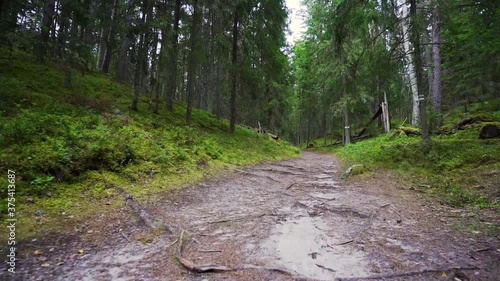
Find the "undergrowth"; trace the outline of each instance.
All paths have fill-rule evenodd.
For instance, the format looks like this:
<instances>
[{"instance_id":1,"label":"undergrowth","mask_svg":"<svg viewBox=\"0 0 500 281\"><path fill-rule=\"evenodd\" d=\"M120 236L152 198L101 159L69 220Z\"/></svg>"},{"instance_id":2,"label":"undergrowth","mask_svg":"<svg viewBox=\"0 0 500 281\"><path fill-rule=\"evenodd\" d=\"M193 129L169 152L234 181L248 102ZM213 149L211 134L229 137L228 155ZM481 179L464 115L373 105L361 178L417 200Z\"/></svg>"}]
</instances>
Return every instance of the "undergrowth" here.
<instances>
[{"instance_id":1,"label":"undergrowth","mask_svg":"<svg viewBox=\"0 0 500 281\"><path fill-rule=\"evenodd\" d=\"M107 75L73 72L73 87L69 89L63 87L64 72L53 62L45 66L37 64L33 58L23 53L16 53L15 58L0 65L0 133L0 166L3 171L12 170L16 172L16 199L18 216L24 226L22 235L26 235L64 214L90 215L96 212L92 207L95 201L114 199L124 190L135 196L150 196L167 189L177 188L215 174L220 170L235 166L252 164L271 159L281 159L298 155L300 151L285 141L277 141L265 134L258 134L250 129L238 127L234 134L227 133L228 122L203 111L193 110L193 126L187 127L184 121L185 107L181 104L176 104L172 113L162 108L159 114L152 114L146 96L141 100L138 112L130 111L128 107L132 99L132 91L128 86L115 82ZM0 177L0 191L4 199L7 195L7 176ZM0 213L3 217L6 213L7 200L2 200L0 204ZM36 210L44 210L43 218L32 216ZM84 210L83 205L90 206Z\"/></svg>"},{"instance_id":2,"label":"undergrowth","mask_svg":"<svg viewBox=\"0 0 500 281\"><path fill-rule=\"evenodd\" d=\"M366 170L387 169L395 171L412 185L429 193L436 196L442 203L456 207L471 206L482 208L500 208L498 191L500 179L500 139L482 140L478 138L481 124L474 124L467 126L462 130L453 130L453 125L462 119L478 116L489 121L496 122L500 121L499 111L484 111L484 106L475 106L471 112L464 113L459 111L448 113L445 119L449 122L442 127L443 134L432 136L432 143L429 147L422 145L421 137L411 137L394 132L371 139L360 141L342 148L328 149L330 151L335 150L340 158L348 164L363 164Z\"/></svg>"}]
</instances>

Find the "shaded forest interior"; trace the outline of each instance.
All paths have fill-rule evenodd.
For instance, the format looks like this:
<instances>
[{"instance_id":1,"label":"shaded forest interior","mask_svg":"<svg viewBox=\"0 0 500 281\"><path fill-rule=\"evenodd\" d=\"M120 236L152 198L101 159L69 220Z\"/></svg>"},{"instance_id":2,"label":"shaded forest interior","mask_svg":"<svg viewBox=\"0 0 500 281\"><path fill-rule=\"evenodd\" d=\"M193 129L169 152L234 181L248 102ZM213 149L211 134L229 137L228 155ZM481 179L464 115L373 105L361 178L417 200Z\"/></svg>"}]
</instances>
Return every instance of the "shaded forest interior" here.
<instances>
[{"instance_id":1,"label":"shaded forest interior","mask_svg":"<svg viewBox=\"0 0 500 281\"><path fill-rule=\"evenodd\" d=\"M130 98L130 109L139 110L139 103L147 103L149 111L173 110L173 103L180 102L186 105L185 121L189 125L192 119L192 108L202 109L230 120L229 131L234 132L236 124L265 128L297 144L328 136L348 144L354 130L360 130L375 113L386 95L393 123L401 124L407 121L412 126L422 128L422 138L429 141L429 132L439 132L444 121L442 113L458 108L468 109L470 103L482 102L488 110L500 110L500 71L498 62L500 55L500 5L498 1L440 0L426 1L364 0L350 1L304 0L303 4L307 9L307 31L302 38L291 47L286 43L287 9L284 1L242 0L238 1L208 0L173 1L151 0L20 1L4 0L0 5L1 42L7 50L33 53L40 64L55 63L65 72L64 87L75 88L76 72L87 73L102 72L113 76L116 81L133 86L133 94ZM366 129L371 133L382 132L384 120L378 118L379 124ZM4 52L2 60L9 60L9 54Z\"/></svg>"}]
</instances>

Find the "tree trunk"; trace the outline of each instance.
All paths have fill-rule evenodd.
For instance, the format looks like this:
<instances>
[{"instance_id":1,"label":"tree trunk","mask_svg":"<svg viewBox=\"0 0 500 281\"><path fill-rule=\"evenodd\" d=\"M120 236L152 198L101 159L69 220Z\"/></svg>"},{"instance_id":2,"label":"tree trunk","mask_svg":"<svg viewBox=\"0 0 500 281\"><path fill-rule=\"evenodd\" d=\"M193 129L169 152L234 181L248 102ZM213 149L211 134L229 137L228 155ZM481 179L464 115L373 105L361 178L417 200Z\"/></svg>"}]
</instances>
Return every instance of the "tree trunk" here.
<instances>
[{"instance_id":1,"label":"tree trunk","mask_svg":"<svg viewBox=\"0 0 500 281\"><path fill-rule=\"evenodd\" d=\"M106 46L106 51L102 65L102 72L104 73L108 73L112 56L113 50L115 46L116 42L116 38L115 36L116 30L118 23L119 4L119 0L114 0L114 2L112 14L112 21L110 30L108 34Z\"/></svg>"},{"instance_id":2,"label":"tree trunk","mask_svg":"<svg viewBox=\"0 0 500 281\"><path fill-rule=\"evenodd\" d=\"M435 6L433 11L432 36L433 70L432 93L432 102L434 110L436 117L432 128L437 129L443 125L442 106L442 93L441 70L441 63L440 44L441 40L440 29L440 13L439 8L435 2Z\"/></svg>"},{"instance_id":3,"label":"tree trunk","mask_svg":"<svg viewBox=\"0 0 500 281\"><path fill-rule=\"evenodd\" d=\"M232 68L233 66L232 73L232 83L230 101L230 126L229 130L230 134L235 132L236 115L236 106L237 86L238 70L237 72L238 56L238 26L239 22L238 13L238 7L236 7L234 12L232 42Z\"/></svg>"},{"instance_id":4,"label":"tree trunk","mask_svg":"<svg viewBox=\"0 0 500 281\"><path fill-rule=\"evenodd\" d=\"M55 0L48 0L44 6L43 9L43 14L41 30L41 43L39 49L39 60L43 62L44 61L46 56L47 56L48 43L50 38L50 31L53 24L53 20L55 5Z\"/></svg>"},{"instance_id":5,"label":"tree trunk","mask_svg":"<svg viewBox=\"0 0 500 281\"><path fill-rule=\"evenodd\" d=\"M416 77L417 79L417 88L421 90L422 80L422 72L420 36L420 32L418 24L417 13L416 0L411 0L411 8L410 10L412 22L412 32L414 52ZM426 143L430 143L429 132L428 130L427 117L424 92L422 91L421 95L419 95L418 99L420 115L420 122L422 134L422 140Z\"/></svg>"},{"instance_id":6,"label":"tree trunk","mask_svg":"<svg viewBox=\"0 0 500 281\"><path fill-rule=\"evenodd\" d=\"M193 99L195 92L195 85L197 77L197 67L198 41L198 35L201 22L198 0L193 0L193 15L191 35L190 42L190 53L188 63L187 91L187 99L186 122L189 127L192 121L192 113Z\"/></svg>"},{"instance_id":7,"label":"tree trunk","mask_svg":"<svg viewBox=\"0 0 500 281\"><path fill-rule=\"evenodd\" d=\"M168 60L168 69L166 87L166 106L169 111L173 111L173 101L175 94L177 86L177 72L178 42L179 28L181 0L176 0L175 5L173 26L172 35L169 48L170 50Z\"/></svg>"},{"instance_id":8,"label":"tree trunk","mask_svg":"<svg viewBox=\"0 0 500 281\"><path fill-rule=\"evenodd\" d=\"M130 43L133 39L133 34L131 30L132 21L135 7L135 0L130 0L127 11L126 15L125 26L125 37L122 41L119 52L119 57L117 71L116 76L117 80L122 82L126 80L127 72L127 68L129 60L128 59L128 51Z\"/></svg>"},{"instance_id":9,"label":"tree trunk","mask_svg":"<svg viewBox=\"0 0 500 281\"><path fill-rule=\"evenodd\" d=\"M404 51L406 55L406 63L408 67L408 75L410 79L410 86L412 93L412 120L411 122L413 126L418 126L419 122L419 88L411 54L409 33L408 28L410 25L408 18L408 6L406 2L399 0L398 4L402 5L402 17L404 20L402 24L403 39L403 43Z\"/></svg>"}]
</instances>

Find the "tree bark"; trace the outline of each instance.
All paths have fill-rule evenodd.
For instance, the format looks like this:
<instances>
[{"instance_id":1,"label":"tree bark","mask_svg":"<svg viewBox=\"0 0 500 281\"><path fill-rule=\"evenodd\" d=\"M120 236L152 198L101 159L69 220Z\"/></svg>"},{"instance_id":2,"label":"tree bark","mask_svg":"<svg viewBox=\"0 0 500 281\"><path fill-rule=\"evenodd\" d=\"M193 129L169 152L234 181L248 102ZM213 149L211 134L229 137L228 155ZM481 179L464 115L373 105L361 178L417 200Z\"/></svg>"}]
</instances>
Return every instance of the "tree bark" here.
<instances>
[{"instance_id":1,"label":"tree bark","mask_svg":"<svg viewBox=\"0 0 500 281\"><path fill-rule=\"evenodd\" d=\"M402 15L403 21L402 25L403 39L403 45L406 59L406 63L408 67L408 74L410 82L410 86L412 94L412 120L411 122L413 126L418 126L419 122L419 91L420 89L418 84L416 75L411 54L409 33L408 28L410 25L408 18L408 7L407 3L403 0L399 0L398 2L402 7Z\"/></svg>"},{"instance_id":2,"label":"tree bark","mask_svg":"<svg viewBox=\"0 0 500 281\"><path fill-rule=\"evenodd\" d=\"M173 101L175 94L177 86L177 72L178 42L179 28L181 0L176 0L175 5L173 26L171 39L169 49L167 76L166 89L166 106L169 111L173 111Z\"/></svg>"},{"instance_id":3,"label":"tree bark","mask_svg":"<svg viewBox=\"0 0 500 281\"><path fill-rule=\"evenodd\" d=\"M235 133L236 113L236 106L237 86L238 70L237 72L238 56L238 26L239 22L238 7L236 7L234 12L232 42L232 67L233 65L232 73L232 83L230 101L230 122L229 133Z\"/></svg>"},{"instance_id":4,"label":"tree bark","mask_svg":"<svg viewBox=\"0 0 500 281\"><path fill-rule=\"evenodd\" d=\"M190 42L190 53L188 63L187 91L187 99L186 122L189 127L192 121L192 116L193 98L195 94L195 85L197 77L197 68L198 40L199 32L201 21L199 7L199 0L193 0L193 15L191 35Z\"/></svg>"},{"instance_id":5,"label":"tree bark","mask_svg":"<svg viewBox=\"0 0 500 281\"><path fill-rule=\"evenodd\" d=\"M432 58L433 66L433 73L432 88L431 97L434 110L436 117L432 128L437 129L443 125L442 106L442 93L441 70L441 64L440 43L441 39L440 30L440 11L436 1L434 1L436 6L434 7L432 19L433 19L432 26L432 48L433 60Z\"/></svg>"},{"instance_id":6,"label":"tree bark","mask_svg":"<svg viewBox=\"0 0 500 281\"><path fill-rule=\"evenodd\" d=\"M110 30L108 34L106 45L106 51L103 62L102 63L102 72L104 73L108 73L111 61L112 55L116 42L116 36L115 38L116 29L118 24L118 20L119 14L118 16L119 8L119 0L114 0L114 2L112 14L112 21Z\"/></svg>"},{"instance_id":7,"label":"tree bark","mask_svg":"<svg viewBox=\"0 0 500 281\"><path fill-rule=\"evenodd\" d=\"M412 32L414 52L415 66L416 75L417 81L417 88L421 90L422 80L422 72L421 53L420 36L420 32L418 24L417 13L416 0L411 0L411 7L410 11L412 22ZM422 133L422 139L424 143L430 143L429 133L427 121L427 115L424 92L422 91L418 98L419 109L420 117L420 125Z\"/></svg>"},{"instance_id":8,"label":"tree bark","mask_svg":"<svg viewBox=\"0 0 500 281\"><path fill-rule=\"evenodd\" d=\"M127 68L129 60L128 59L128 51L130 43L133 39L133 35L131 30L131 26L135 7L135 0L130 0L127 11L126 15L125 26L125 37L122 41L119 52L119 57L117 71L116 76L117 80L122 82L126 80L127 73Z\"/></svg>"},{"instance_id":9,"label":"tree bark","mask_svg":"<svg viewBox=\"0 0 500 281\"><path fill-rule=\"evenodd\" d=\"M50 31L53 23L53 19L55 6L55 0L48 0L44 6L43 9L43 14L41 30L41 43L39 49L39 60L43 62L44 61L46 56L47 56L48 43L50 38Z\"/></svg>"}]
</instances>

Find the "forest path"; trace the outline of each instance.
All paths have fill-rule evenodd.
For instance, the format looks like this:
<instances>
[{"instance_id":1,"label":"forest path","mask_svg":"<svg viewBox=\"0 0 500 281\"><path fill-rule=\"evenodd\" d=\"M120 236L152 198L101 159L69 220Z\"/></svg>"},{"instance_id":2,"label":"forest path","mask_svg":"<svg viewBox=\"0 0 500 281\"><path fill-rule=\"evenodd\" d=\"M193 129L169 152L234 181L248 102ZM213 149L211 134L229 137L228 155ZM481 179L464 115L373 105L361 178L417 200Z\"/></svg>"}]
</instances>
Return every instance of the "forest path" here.
<instances>
[{"instance_id":1,"label":"forest path","mask_svg":"<svg viewBox=\"0 0 500 281\"><path fill-rule=\"evenodd\" d=\"M244 264L250 264L284 269L296 275L290 276L276 271L251 269L220 273L191 273L175 260L178 234L172 235L162 234L149 241L151 231L128 209L108 220L99 233L87 234L87 239L66 240L60 243L45 246L57 248L41 262L37 256L32 256L21 264L20 280L253 280L333 280L338 277L353 280L369 276L378 276L385 280L460 280L498 280L500 264L499 241L497 237L464 236L461 232L452 230L463 211L427 202L419 193L400 189L389 174L345 182L340 181L340 163L333 155L305 152L300 158L254 166L239 170L223 179L208 182L182 190L168 199L158 198L144 206L149 214L169 224L178 226L189 232L194 239L184 242L183 256L197 264L215 264L233 267ZM85 255L73 255L76 248L85 248ZM66 251L59 250L60 245L70 249ZM65 263L56 266L57 260ZM441 271L446 269L446 278ZM40 267L44 263L51 266Z\"/></svg>"}]
</instances>

